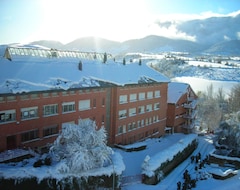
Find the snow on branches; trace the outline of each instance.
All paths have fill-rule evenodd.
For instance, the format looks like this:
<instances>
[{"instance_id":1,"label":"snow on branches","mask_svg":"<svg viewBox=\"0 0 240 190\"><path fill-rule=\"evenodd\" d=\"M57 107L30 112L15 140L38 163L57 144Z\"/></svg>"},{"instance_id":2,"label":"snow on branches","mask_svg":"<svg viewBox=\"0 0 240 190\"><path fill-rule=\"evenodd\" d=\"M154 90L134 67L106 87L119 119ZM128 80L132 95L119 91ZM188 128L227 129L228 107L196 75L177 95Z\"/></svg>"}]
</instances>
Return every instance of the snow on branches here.
<instances>
[{"instance_id":1,"label":"snow on branches","mask_svg":"<svg viewBox=\"0 0 240 190\"><path fill-rule=\"evenodd\" d=\"M54 157L58 161L64 161L65 164L60 168L60 172L64 173L66 172L73 173L77 173L88 170L101 167L105 164L110 162L110 157L113 153L112 149L106 145L106 132L104 126L98 130L96 124L91 120L81 120L79 125L69 124L64 126L61 133L55 141L53 145L50 150Z\"/></svg>"}]
</instances>

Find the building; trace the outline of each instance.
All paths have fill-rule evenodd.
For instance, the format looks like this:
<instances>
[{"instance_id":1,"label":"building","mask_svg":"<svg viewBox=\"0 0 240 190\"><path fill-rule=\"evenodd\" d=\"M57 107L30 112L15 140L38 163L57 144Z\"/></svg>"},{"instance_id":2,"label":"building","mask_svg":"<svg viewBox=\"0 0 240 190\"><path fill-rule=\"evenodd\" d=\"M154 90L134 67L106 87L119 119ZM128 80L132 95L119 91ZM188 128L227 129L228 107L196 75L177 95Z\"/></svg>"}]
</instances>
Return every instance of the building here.
<instances>
[{"instance_id":1,"label":"building","mask_svg":"<svg viewBox=\"0 0 240 190\"><path fill-rule=\"evenodd\" d=\"M61 130L67 123L78 123L80 119L93 119L99 127L104 126L108 133L108 144L129 144L150 137L158 137L164 135L167 119L167 96L169 79L162 75L158 72L151 68L145 63L136 62L123 64L115 62L111 59L111 55L105 54L91 53L72 51L62 51L32 46L12 46L6 48L4 56L0 60L0 151L22 147L43 148L54 141ZM103 63L104 58L108 58L107 62Z\"/></svg>"},{"instance_id":2,"label":"building","mask_svg":"<svg viewBox=\"0 0 240 190\"><path fill-rule=\"evenodd\" d=\"M167 103L168 101L167 112L167 129L172 133L176 132L191 133L194 127L194 123L197 111L196 112L197 102L197 97L196 95L189 84L173 82L172 82L168 84L168 98Z\"/></svg>"}]
</instances>

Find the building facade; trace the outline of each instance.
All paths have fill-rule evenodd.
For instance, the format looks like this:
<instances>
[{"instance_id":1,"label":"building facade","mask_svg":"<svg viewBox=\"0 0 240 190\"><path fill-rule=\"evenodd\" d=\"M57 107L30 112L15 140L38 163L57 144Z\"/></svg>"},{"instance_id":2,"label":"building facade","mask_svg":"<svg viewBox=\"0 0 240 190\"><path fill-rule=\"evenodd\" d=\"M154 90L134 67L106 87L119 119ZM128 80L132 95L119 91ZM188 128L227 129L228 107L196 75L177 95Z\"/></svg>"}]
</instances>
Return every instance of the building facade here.
<instances>
[{"instance_id":1,"label":"building facade","mask_svg":"<svg viewBox=\"0 0 240 190\"><path fill-rule=\"evenodd\" d=\"M0 151L17 148L29 147L33 148L40 147L38 148L44 147L49 143L53 142L62 128L67 123L73 123L78 124L79 119L84 119L89 118L96 121L97 126L104 126L106 115L106 107L105 103L106 99L107 89L102 88L90 89L74 89L67 91L50 91L19 94L15 95L11 94L0 95Z\"/></svg>"},{"instance_id":2,"label":"building facade","mask_svg":"<svg viewBox=\"0 0 240 190\"><path fill-rule=\"evenodd\" d=\"M172 82L168 84L168 96L167 117L167 127L172 133L177 132L189 133L193 132L195 119L197 111L196 112L197 102L197 97L196 95L189 84Z\"/></svg>"}]
</instances>

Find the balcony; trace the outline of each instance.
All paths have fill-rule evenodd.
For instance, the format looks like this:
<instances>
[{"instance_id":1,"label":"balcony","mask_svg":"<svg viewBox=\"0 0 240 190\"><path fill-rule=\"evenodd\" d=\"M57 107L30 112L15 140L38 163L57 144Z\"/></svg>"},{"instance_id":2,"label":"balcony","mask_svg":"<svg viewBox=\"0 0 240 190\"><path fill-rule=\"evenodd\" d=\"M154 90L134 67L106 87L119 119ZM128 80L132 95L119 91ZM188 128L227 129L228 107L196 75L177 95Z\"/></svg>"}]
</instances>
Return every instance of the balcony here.
<instances>
[{"instance_id":1,"label":"balcony","mask_svg":"<svg viewBox=\"0 0 240 190\"><path fill-rule=\"evenodd\" d=\"M184 108L191 109L195 109L197 105L197 100L194 100L189 103L186 103L184 104Z\"/></svg>"},{"instance_id":2,"label":"balcony","mask_svg":"<svg viewBox=\"0 0 240 190\"><path fill-rule=\"evenodd\" d=\"M188 114L183 115L183 118L188 119L194 119L196 116L197 112L198 111L194 110L190 113L186 113Z\"/></svg>"}]
</instances>

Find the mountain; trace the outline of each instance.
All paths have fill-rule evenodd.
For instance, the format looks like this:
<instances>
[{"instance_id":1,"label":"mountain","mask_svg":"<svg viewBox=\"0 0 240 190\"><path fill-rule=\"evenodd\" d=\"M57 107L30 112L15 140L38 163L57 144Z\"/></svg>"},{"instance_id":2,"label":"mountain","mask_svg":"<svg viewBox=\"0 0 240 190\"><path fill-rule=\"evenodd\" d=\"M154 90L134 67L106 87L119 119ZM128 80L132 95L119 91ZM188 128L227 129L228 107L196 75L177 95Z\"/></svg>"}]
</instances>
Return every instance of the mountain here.
<instances>
[{"instance_id":1,"label":"mountain","mask_svg":"<svg viewBox=\"0 0 240 190\"><path fill-rule=\"evenodd\" d=\"M58 41L48 40L38 40L40 41L35 41L30 43L30 45L39 45L44 46L49 48L58 49L62 49L63 45L62 43Z\"/></svg>"},{"instance_id":2,"label":"mountain","mask_svg":"<svg viewBox=\"0 0 240 190\"><path fill-rule=\"evenodd\" d=\"M179 51L184 52L182 51L191 52L201 51L202 49L200 45L194 42L186 40L172 39L164 37L153 35L140 39L131 40L123 42L122 45L127 49L124 51L131 52L146 52L150 53L152 52L156 53L158 52L175 51Z\"/></svg>"},{"instance_id":3,"label":"mountain","mask_svg":"<svg viewBox=\"0 0 240 190\"><path fill-rule=\"evenodd\" d=\"M210 47L210 48L204 51L207 53L213 54L226 55L239 55L240 53L240 40L229 40L231 41L226 41L218 43L215 44Z\"/></svg>"},{"instance_id":4,"label":"mountain","mask_svg":"<svg viewBox=\"0 0 240 190\"><path fill-rule=\"evenodd\" d=\"M111 41L106 39L95 37L83 37L85 38L80 38L73 41L63 46L63 49L70 50L90 51L101 52L109 52L113 53L117 50L121 43L119 42Z\"/></svg>"}]
</instances>

